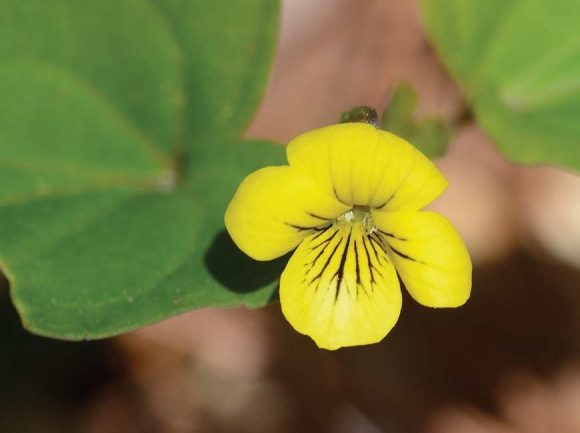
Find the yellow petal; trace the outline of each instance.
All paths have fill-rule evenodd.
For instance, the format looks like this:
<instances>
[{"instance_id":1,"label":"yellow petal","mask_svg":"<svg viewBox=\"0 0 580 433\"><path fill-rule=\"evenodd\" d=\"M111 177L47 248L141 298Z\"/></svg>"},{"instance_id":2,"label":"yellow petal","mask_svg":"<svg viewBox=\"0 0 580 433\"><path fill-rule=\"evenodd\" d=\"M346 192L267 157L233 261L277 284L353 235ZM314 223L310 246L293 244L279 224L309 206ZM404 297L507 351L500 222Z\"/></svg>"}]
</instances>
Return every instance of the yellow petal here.
<instances>
[{"instance_id":1,"label":"yellow petal","mask_svg":"<svg viewBox=\"0 0 580 433\"><path fill-rule=\"evenodd\" d=\"M386 212L372 211L372 219L378 229L376 233L384 243L389 244L388 253L407 289L416 301L429 307L456 307L465 303L470 295L472 276L472 264L467 250L460 236L452 224L445 217L433 212Z\"/></svg>"},{"instance_id":2,"label":"yellow petal","mask_svg":"<svg viewBox=\"0 0 580 433\"><path fill-rule=\"evenodd\" d=\"M287 155L290 166L300 170L312 178L329 194L333 194L342 202L349 205L369 206L386 210L419 210L440 195L447 186L447 181L431 161L406 141L388 132L376 130L373 126L361 123L346 123L315 130L301 135L290 142L287 148Z\"/></svg>"},{"instance_id":3,"label":"yellow petal","mask_svg":"<svg viewBox=\"0 0 580 433\"><path fill-rule=\"evenodd\" d=\"M247 176L240 185L227 209L225 216L225 225L233 240L241 250L256 260L271 260L284 254L296 247L301 240L313 230L329 225L331 221L349 208L336 200L333 195L327 194L309 178L287 166L263 168Z\"/></svg>"},{"instance_id":4,"label":"yellow petal","mask_svg":"<svg viewBox=\"0 0 580 433\"><path fill-rule=\"evenodd\" d=\"M395 324L399 316L402 301L399 283L395 270L387 255L378 243L367 236L361 222L352 224L331 226L325 231L309 235L297 248L281 277L280 288L280 299L283 313L291 325L299 332L310 336L319 347L332 350L342 347L375 343L383 339Z\"/></svg>"}]
</instances>

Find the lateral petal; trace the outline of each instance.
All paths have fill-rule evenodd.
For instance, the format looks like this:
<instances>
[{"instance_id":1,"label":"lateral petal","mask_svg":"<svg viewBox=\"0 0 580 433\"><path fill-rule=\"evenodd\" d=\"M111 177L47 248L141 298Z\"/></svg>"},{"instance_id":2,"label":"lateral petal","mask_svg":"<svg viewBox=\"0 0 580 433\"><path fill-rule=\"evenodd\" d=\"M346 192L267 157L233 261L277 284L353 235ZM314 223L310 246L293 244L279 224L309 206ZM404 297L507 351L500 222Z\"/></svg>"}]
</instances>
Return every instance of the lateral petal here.
<instances>
[{"instance_id":1,"label":"lateral petal","mask_svg":"<svg viewBox=\"0 0 580 433\"><path fill-rule=\"evenodd\" d=\"M225 225L233 240L242 251L256 260L272 260L294 249L303 238L313 231L329 225L332 220L349 209L332 195L328 194L310 178L287 166L263 168L247 176L238 188L226 211L225 218Z\"/></svg>"},{"instance_id":2,"label":"lateral petal","mask_svg":"<svg viewBox=\"0 0 580 433\"><path fill-rule=\"evenodd\" d=\"M300 170L317 181L328 194L333 194L342 202L349 205L368 206L385 210L419 210L440 195L447 186L447 181L433 163L408 142L390 133L376 129L371 125L360 123L348 123L326 127L303 134L292 140L287 147L287 155L290 166Z\"/></svg>"},{"instance_id":3,"label":"lateral petal","mask_svg":"<svg viewBox=\"0 0 580 433\"><path fill-rule=\"evenodd\" d=\"M399 283L395 270L382 246L367 235L361 223L342 226L332 225L322 232L310 234L296 250L282 275L280 285L280 299L283 313L292 326L299 332L310 336L320 348L332 350L342 347L375 343L383 339L395 324L399 316L402 300Z\"/></svg>"},{"instance_id":4,"label":"lateral petal","mask_svg":"<svg viewBox=\"0 0 580 433\"><path fill-rule=\"evenodd\" d=\"M450 221L439 214L430 211L416 212L388 212L372 211L372 219L378 229L376 233L384 244L388 245L388 253L411 296L420 304L431 307L456 307L464 304L470 296L472 277L472 263L466 247L457 231Z\"/></svg>"}]
</instances>

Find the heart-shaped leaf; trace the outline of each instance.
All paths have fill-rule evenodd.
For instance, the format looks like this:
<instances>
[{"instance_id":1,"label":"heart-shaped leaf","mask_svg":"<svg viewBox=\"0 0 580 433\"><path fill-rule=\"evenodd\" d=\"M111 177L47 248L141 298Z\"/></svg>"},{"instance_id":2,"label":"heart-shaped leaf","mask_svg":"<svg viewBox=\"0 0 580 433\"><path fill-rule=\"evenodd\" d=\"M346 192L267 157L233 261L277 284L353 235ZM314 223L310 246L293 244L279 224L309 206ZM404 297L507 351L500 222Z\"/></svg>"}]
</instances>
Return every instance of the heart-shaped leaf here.
<instances>
[{"instance_id":1,"label":"heart-shaped leaf","mask_svg":"<svg viewBox=\"0 0 580 433\"><path fill-rule=\"evenodd\" d=\"M250 262L233 247L223 228L223 213L240 180L248 173L264 165L284 162L283 148L266 143L239 142L237 137L250 119L261 96L272 57L278 18L278 1L250 0L242 2L189 0L101 0L95 3L72 0L0 0L0 214L0 262L11 283L13 300L26 327L36 333L67 339L98 338L130 330L194 308L221 305L262 305L270 299L279 272L280 262L267 265Z\"/></svg>"},{"instance_id":2,"label":"heart-shaped leaf","mask_svg":"<svg viewBox=\"0 0 580 433\"><path fill-rule=\"evenodd\" d=\"M548 2L543 0L421 0L422 15L428 33L446 66L462 87L478 121L494 140L504 154L514 161L527 164L536 163L552 163L580 170L580 162L580 50L578 24L580 20L580 3L576 0L557 0Z\"/></svg>"}]
</instances>

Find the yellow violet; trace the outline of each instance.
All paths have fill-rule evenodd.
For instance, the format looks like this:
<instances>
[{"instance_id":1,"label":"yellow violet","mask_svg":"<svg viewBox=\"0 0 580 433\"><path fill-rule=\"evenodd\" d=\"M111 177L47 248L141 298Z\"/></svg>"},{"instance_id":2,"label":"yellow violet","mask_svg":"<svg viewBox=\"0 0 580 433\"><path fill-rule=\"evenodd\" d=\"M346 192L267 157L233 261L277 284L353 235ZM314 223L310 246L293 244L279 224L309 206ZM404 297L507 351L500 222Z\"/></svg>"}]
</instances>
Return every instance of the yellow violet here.
<instances>
[{"instance_id":1,"label":"yellow violet","mask_svg":"<svg viewBox=\"0 0 580 433\"><path fill-rule=\"evenodd\" d=\"M296 248L280 279L280 298L283 314L296 330L311 337L319 347L332 350L342 347L375 343L383 339L396 323L400 314L402 299L397 272L413 299L428 307L456 307L464 304L470 295L472 265L466 247L452 224L440 214L420 210L441 194L447 187L447 181L431 161L403 139L364 123L346 123L327 127L300 135L289 143L286 150L289 165L263 168L247 176L239 187L226 212L225 223L232 238L241 250L256 260L272 260Z\"/></svg>"}]
</instances>

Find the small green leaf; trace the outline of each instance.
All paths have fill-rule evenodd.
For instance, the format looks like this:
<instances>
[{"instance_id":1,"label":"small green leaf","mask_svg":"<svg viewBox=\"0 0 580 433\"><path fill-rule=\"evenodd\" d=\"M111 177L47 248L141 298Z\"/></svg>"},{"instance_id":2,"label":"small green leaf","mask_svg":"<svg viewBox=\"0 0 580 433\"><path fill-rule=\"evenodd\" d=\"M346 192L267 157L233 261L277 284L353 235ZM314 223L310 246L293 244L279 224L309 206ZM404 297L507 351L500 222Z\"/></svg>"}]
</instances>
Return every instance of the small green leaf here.
<instances>
[{"instance_id":1,"label":"small green leaf","mask_svg":"<svg viewBox=\"0 0 580 433\"><path fill-rule=\"evenodd\" d=\"M580 123L577 118L580 111L580 45L578 35L578 23L580 19L580 3L576 0L557 0L550 2L539 0L518 1L514 0L421 0L421 7L426 29L444 63L462 87L478 121L508 158L516 162L527 164L540 163L552 163L580 170Z\"/></svg>"},{"instance_id":2,"label":"small green leaf","mask_svg":"<svg viewBox=\"0 0 580 433\"><path fill-rule=\"evenodd\" d=\"M434 117L429 117L416 121L414 115L418 102L418 95L414 88L407 83L399 83L394 89L390 100L381 118L381 129L391 132L404 138L411 143L427 156L433 158L441 156L445 153L451 137L451 132L441 119Z\"/></svg>"},{"instance_id":3,"label":"small green leaf","mask_svg":"<svg viewBox=\"0 0 580 433\"><path fill-rule=\"evenodd\" d=\"M140 327L195 308L246 304L254 306L265 304L273 295L284 259L266 264L250 261L233 244L225 230L222 216L242 177L264 165L285 163L284 148L269 143L237 141L258 104L271 62L278 19L278 1L256 0L241 2L190 0L105 0L84 3L74 0L0 0L0 177L0 265L11 282L12 297L26 327L35 333L66 339L99 338Z\"/></svg>"}]
</instances>

